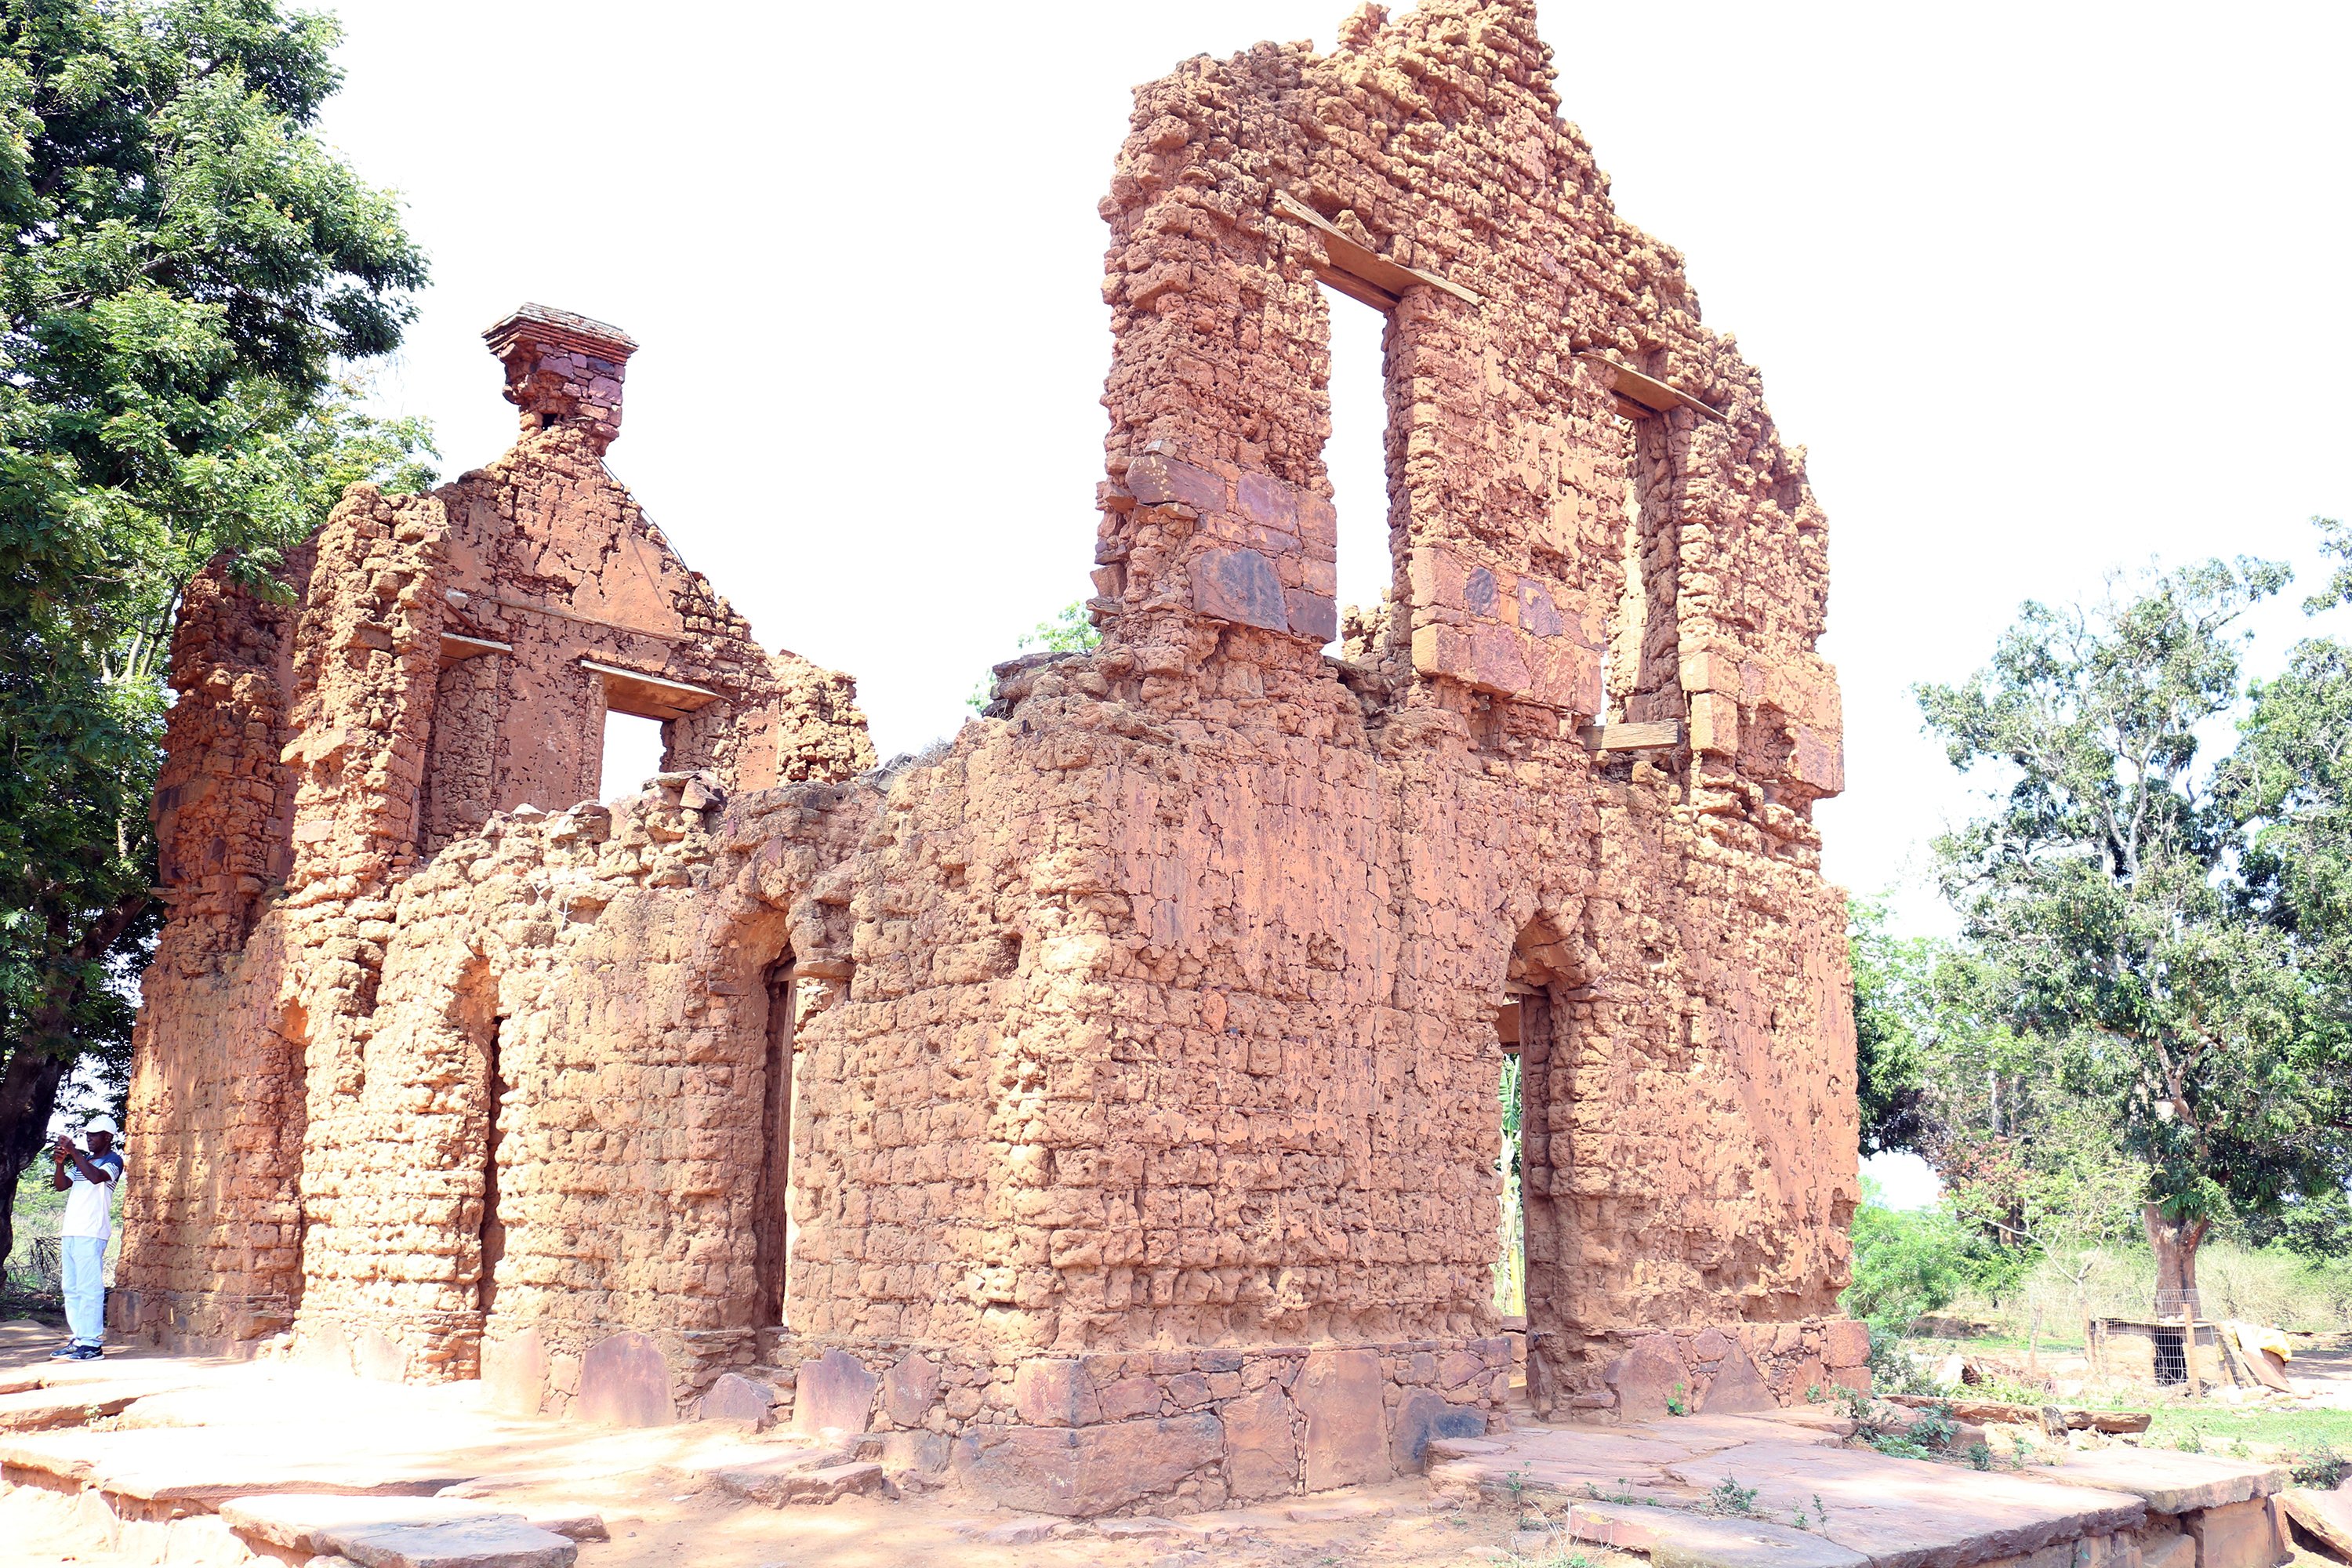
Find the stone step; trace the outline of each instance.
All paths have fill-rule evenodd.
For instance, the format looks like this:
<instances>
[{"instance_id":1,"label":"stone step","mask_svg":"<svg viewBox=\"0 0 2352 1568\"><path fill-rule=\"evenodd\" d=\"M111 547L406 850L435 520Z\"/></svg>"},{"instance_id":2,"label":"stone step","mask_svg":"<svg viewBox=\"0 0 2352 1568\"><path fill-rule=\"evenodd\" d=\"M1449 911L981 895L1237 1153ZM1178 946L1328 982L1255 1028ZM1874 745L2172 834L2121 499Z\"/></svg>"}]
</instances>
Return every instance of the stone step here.
<instances>
[{"instance_id":1,"label":"stone step","mask_svg":"<svg viewBox=\"0 0 2352 1568\"><path fill-rule=\"evenodd\" d=\"M2069 1451L2054 1465L2032 1472L2061 1483L2126 1492L2140 1497L2153 1513L2179 1514L2269 1497L2286 1489L2290 1478L2285 1468L2219 1456L2119 1446L2114 1447Z\"/></svg>"},{"instance_id":2,"label":"stone step","mask_svg":"<svg viewBox=\"0 0 2352 1568\"><path fill-rule=\"evenodd\" d=\"M107 1432L74 1428L0 1437L0 1466L26 1468L63 1489L86 1489L146 1502L182 1502L208 1507L230 1498L276 1492L299 1492L358 1496L429 1496L469 1477L441 1456L289 1445L280 1433L268 1430L162 1427Z\"/></svg>"},{"instance_id":3,"label":"stone step","mask_svg":"<svg viewBox=\"0 0 2352 1568\"><path fill-rule=\"evenodd\" d=\"M1866 1568L1869 1560L1861 1553L1814 1532L1746 1519L1712 1517L1664 1508L1591 1502L1572 1503L1565 1533L1574 1542L1648 1555L1653 1568Z\"/></svg>"},{"instance_id":4,"label":"stone step","mask_svg":"<svg viewBox=\"0 0 2352 1568\"><path fill-rule=\"evenodd\" d=\"M156 1392L153 1384L91 1383L54 1387L40 1387L0 1395L0 1432L32 1432L84 1425L92 1420L119 1414L132 1404Z\"/></svg>"},{"instance_id":5,"label":"stone step","mask_svg":"<svg viewBox=\"0 0 2352 1568\"><path fill-rule=\"evenodd\" d=\"M2029 1554L2055 1544L2135 1529L2147 1518L2147 1507L2138 1496L1850 1449L1770 1441L1726 1449L1665 1468L1668 1476L1696 1489L1728 1488L1753 1494L1753 1508L1767 1520L1788 1522L1803 1513L1830 1539L1865 1555L1875 1568L1958 1568Z\"/></svg>"},{"instance_id":6,"label":"stone step","mask_svg":"<svg viewBox=\"0 0 2352 1568\"><path fill-rule=\"evenodd\" d=\"M1780 1562L1799 1568L1967 1568L2137 1529L2150 1509L2139 1495L2081 1484L1901 1458L1840 1446L1833 1426L1817 1431L1746 1415L1674 1418L1627 1428L1569 1427L1516 1429L1483 1439L1433 1441L1430 1480L1441 1491L1472 1489L1492 1500L1527 1500L1549 1510L1612 1506L1622 1511L1588 1515L1597 1522L1654 1518L1675 1531L1664 1550L1692 1568L1760 1568ZM1733 1536L1684 1521L1739 1513ZM2105 1558L2086 1549L2085 1568Z\"/></svg>"},{"instance_id":7,"label":"stone step","mask_svg":"<svg viewBox=\"0 0 2352 1568\"><path fill-rule=\"evenodd\" d=\"M856 1460L844 1446L780 1436L761 1441L707 1446L661 1468L666 1480L695 1489L711 1486L734 1496L769 1507L831 1503L849 1495L869 1495L886 1490L887 1481L881 1464Z\"/></svg>"},{"instance_id":8,"label":"stone step","mask_svg":"<svg viewBox=\"0 0 2352 1568\"><path fill-rule=\"evenodd\" d=\"M572 1568L579 1549L574 1540L531 1523L521 1512L492 1509L470 1500L438 1498L362 1498L313 1494L271 1494L227 1500L218 1509L219 1517L247 1542L279 1547L314 1556L339 1556L378 1568Z\"/></svg>"}]
</instances>

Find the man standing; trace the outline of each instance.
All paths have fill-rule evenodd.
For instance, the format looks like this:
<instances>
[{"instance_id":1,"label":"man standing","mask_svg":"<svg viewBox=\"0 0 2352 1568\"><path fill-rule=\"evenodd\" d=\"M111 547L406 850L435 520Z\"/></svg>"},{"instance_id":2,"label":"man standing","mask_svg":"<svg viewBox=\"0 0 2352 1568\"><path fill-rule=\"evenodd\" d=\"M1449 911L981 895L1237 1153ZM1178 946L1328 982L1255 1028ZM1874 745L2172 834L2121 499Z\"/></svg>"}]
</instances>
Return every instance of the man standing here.
<instances>
[{"instance_id":1,"label":"man standing","mask_svg":"<svg viewBox=\"0 0 2352 1568\"><path fill-rule=\"evenodd\" d=\"M86 1125L89 1151L78 1149L70 1135L61 1132L53 1150L53 1189L69 1193L60 1232L64 1295L70 1335L68 1344L52 1352L52 1359L97 1360L104 1355L104 1258L110 1234L110 1205L124 1163L112 1146L119 1127L111 1118L101 1115Z\"/></svg>"}]
</instances>

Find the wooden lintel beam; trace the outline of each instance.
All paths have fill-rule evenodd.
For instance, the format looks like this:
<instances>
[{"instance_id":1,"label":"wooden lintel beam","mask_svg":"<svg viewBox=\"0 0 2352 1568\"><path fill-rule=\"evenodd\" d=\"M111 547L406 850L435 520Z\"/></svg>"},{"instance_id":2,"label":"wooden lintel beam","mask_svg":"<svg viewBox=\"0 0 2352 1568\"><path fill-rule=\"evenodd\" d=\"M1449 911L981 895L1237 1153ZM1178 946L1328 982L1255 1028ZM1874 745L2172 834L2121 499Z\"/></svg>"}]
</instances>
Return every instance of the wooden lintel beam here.
<instances>
[{"instance_id":1,"label":"wooden lintel beam","mask_svg":"<svg viewBox=\"0 0 2352 1568\"><path fill-rule=\"evenodd\" d=\"M1386 308L1413 286L1430 286L1475 306L1483 302L1479 295L1445 279L1392 261L1354 240L1312 209L1286 193L1276 193L1274 210L1314 230L1322 239L1329 265L1328 269L1318 269L1324 280L1354 298ZM1348 287L1350 282L1370 289L1370 295ZM1373 294L1387 296L1385 304Z\"/></svg>"},{"instance_id":2,"label":"wooden lintel beam","mask_svg":"<svg viewBox=\"0 0 2352 1568\"><path fill-rule=\"evenodd\" d=\"M1579 356L1612 371L1612 390L1622 403L1631 403L1659 413L1685 407L1711 419L1728 424L1728 416L1664 382L1649 376L1595 351L1587 351Z\"/></svg>"},{"instance_id":3,"label":"wooden lintel beam","mask_svg":"<svg viewBox=\"0 0 2352 1568\"><path fill-rule=\"evenodd\" d=\"M1585 727L1582 736L1589 749L1598 752L1627 751L1673 747L1681 744L1684 728L1679 721L1648 722L1625 722Z\"/></svg>"},{"instance_id":4,"label":"wooden lintel beam","mask_svg":"<svg viewBox=\"0 0 2352 1568\"><path fill-rule=\"evenodd\" d=\"M445 666L487 654L506 654L513 651L511 643L445 632L440 634L439 653L440 662Z\"/></svg>"},{"instance_id":5,"label":"wooden lintel beam","mask_svg":"<svg viewBox=\"0 0 2352 1568\"><path fill-rule=\"evenodd\" d=\"M709 688L582 658L581 667L604 678L607 706L614 710L665 720L682 717L722 698L723 694Z\"/></svg>"}]
</instances>

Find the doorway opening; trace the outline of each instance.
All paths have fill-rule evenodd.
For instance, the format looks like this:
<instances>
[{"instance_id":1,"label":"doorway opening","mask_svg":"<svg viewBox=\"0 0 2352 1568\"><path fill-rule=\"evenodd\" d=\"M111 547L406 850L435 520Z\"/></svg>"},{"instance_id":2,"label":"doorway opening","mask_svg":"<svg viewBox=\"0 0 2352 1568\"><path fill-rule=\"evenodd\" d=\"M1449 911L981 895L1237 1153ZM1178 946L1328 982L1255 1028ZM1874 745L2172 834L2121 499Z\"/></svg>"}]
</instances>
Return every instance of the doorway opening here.
<instances>
[{"instance_id":1,"label":"doorway opening","mask_svg":"<svg viewBox=\"0 0 2352 1568\"><path fill-rule=\"evenodd\" d=\"M1330 433L1322 456L1332 488L1338 535L1336 598L1343 612L1351 606L1375 614L1394 584L1395 568L1391 535L1392 503L1387 360L1391 318L1387 310L1350 298L1321 283L1328 320Z\"/></svg>"},{"instance_id":2,"label":"doorway opening","mask_svg":"<svg viewBox=\"0 0 2352 1568\"><path fill-rule=\"evenodd\" d=\"M761 1112L762 1155L755 1194L755 1277L759 1297L757 1322L764 1326L782 1325L789 1295L789 1262L796 1228L790 1214L795 978L793 954L788 952L766 973L767 1026Z\"/></svg>"},{"instance_id":3,"label":"doorway opening","mask_svg":"<svg viewBox=\"0 0 2352 1568\"><path fill-rule=\"evenodd\" d=\"M1510 1326L1524 1330L1526 1312L1526 1241L1520 1152L1523 1118L1523 1096L1520 1058L1521 1004L1516 996L1496 1013L1496 1028L1500 1046L1497 1103L1501 1139L1497 1166L1501 1193L1496 1258L1493 1265L1495 1310Z\"/></svg>"},{"instance_id":4,"label":"doorway opening","mask_svg":"<svg viewBox=\"0 0 2352 1568\"><path fill-rule=\"evenodd\" d=\"M499 1154L504 1133L505 1104L509 1088L502 1070L501 1042L508 1019L499 1015L490 1021L485 1054L486 1136L484 1140L482 1217L478 1236L480 1263L477 1284L478 1308L486 1318L494 1310L498 1294L499 1268L506 1249L507 1235L500 1210Z\"/></svg>"}]
</instances>

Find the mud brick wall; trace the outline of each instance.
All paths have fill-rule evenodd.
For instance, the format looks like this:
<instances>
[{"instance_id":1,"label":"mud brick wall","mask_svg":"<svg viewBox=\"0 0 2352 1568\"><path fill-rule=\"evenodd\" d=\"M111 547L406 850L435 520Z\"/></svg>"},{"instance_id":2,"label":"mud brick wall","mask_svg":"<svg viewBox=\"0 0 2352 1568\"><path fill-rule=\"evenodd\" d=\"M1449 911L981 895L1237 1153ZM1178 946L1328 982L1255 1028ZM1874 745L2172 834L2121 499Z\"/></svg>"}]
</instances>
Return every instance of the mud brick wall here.
<instances>
[{"instance_id":1,"label":"mud brick wall","mask_svg":"<svg viewBox=\"0 0 2352 1568\"><path fill-rule=\"evenodd\" d=\"M851 681L789 654L765 655L707 580L687 569L600 460L618 422L619 347L587 385L573 363L583 336L625 346L626 338L584 319L528 307L492 331L524 411L525 434L505 458L425 497L386 497L360 485L280 574L299 602L289 607L238 585L223 562L193 584L173 645L175 702L156 809L170 917L145 983L130 1123L142 1158L127 1197L121 1314L186 1340L250 1341L309 1315L386 1369L470 1373L492 1289L479 1282L492 1086L504 981L465 918L542 941L559 927L483 897L452 919L447 889L474 865L504 865L477 839L594 796L607 705L664 717L673 795L848 778L874 762ZM680 834L625 814L624 846L603 849L604 815L588 812L604 876L684 878L641 849ZM534 850L569 871L578 858L568 840ZM540 1085L509 1077L504 1089L536 1103ZM420 931L446 950L419 956Z\"/></svg>"},{"instance_id":2,"label":"mud brick wall","mask_svg":"<svg viewBox=\"0 0 2352 1568\"><path fill-rule=\"evenodd\" d=\"M290 1318L298 1351L385 1376L488 1378L509 1406L627 1421L688 1415L732 1373L790 1384L794 1420L859 1429L1023 1506L1183 1506L1366 1478L1427 1435L1488 1419L1507 1363L1493 1303L1505 1020L1521 1057L1530 1396L1538 1410L1642 1415L1675 1387L1725 1410L1867 1378L1856 1327L1834 1318L1858 1182L1844 895L1821 879L1812 802L1840 786L1835 673L1813 653L1827 593L1824 522L1747 365L1701 319L1676 255L1617 218L1591 152L1559 110L1525 3L1431 0L1395 24L1366 6L1329 56L1269 44L1144 85L1104 204L1113 342L1091 651L1010 660L986 712L915 761L877 771L847 678L765 653L604 470L629 342L610 327L530 307L491 331L525 429L509 454L425 498L353 491L320 536L297 621L206 598L181 652L202 703L173 732L173 917L148 980L132 1117L126 1311L165 1332L247 1337ZM1386 314L1391 590L1378 606L1335 605L1326 287ZM664 718L670 760L647 794L589 805L598 728L620 706ZM283 891L224 879L285 856Z\"/></svg>"}]
</instances>

